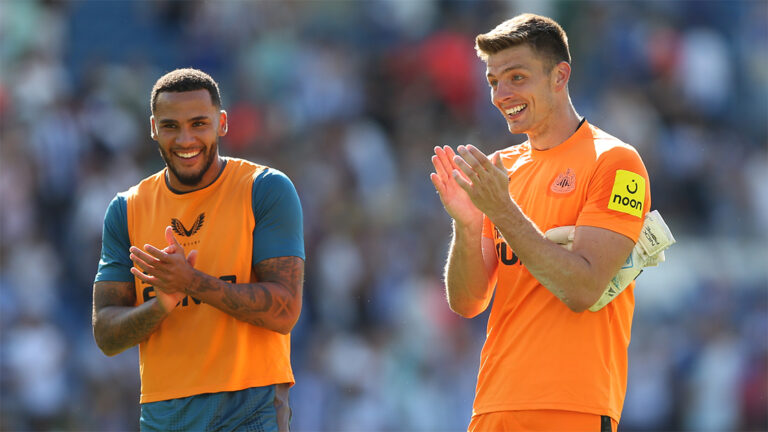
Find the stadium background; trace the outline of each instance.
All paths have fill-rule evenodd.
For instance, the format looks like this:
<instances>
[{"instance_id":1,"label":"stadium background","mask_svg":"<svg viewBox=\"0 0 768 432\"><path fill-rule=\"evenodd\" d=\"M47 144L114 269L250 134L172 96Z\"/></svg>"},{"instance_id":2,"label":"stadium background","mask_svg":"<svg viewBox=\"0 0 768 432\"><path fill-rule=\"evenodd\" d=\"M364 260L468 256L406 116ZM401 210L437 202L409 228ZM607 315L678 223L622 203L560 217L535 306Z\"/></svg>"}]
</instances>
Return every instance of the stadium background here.
<instances>
[{"instance_id":1,"label":"stadium background","mask_svg":"<svg viewBox=\"0 0 768 432\"><path fill-rule=\"evenodd\" d=\"M576 109L594 123L638 148L652 179L653 207L661 211L678 239L662 268L647 270L639 279L623 431L723 431L768 429L768 255L765 251L768 223L768 4L764 1L618 1L345 1L341 2L41 1L0 1L0 236L0 429L5 430L133 430L139 425L137 349L107 359L93 343L90 324L92 283L98 259L103 214L111 197L163 166L149 133L149 90L159 75L178 66L198 66L218 79L230 117L230 133L222 142L222 153L273 165L293 178L304 205L307 264L304 311L293 333L293 360L297 381L292 393L294 431L459 431L467 426L487 314L469 322L448 311L440 279L451 227L428 178L432 146L473 143L487 151L517 143L489 103L483 65L473 54L473 36L522 11L545 13L560 21L569 34L574 62L570 89Z\"/></svg>"}]
</instances>

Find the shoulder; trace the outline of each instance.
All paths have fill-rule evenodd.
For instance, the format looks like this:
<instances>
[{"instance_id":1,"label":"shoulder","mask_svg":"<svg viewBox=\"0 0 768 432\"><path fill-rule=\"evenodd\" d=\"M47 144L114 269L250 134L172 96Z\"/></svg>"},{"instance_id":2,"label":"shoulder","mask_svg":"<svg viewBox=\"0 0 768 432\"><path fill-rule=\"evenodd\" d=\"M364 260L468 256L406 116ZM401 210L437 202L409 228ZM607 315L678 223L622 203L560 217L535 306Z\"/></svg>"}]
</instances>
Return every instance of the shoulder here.
<instances>
[{"instance_id":1,"label":"shoulder","mask_svg":"<svg viewBox=\"0 0 768 432\"><path fill-rule=\"evenodd\" d=\"M247 179L253 182L254 189L259 188L284 188L288 186L293 187L292 183L288 176L279 170L268 166L255 163L247 160L236 158L227 158L227 165L234 171L236 176Z\"/></svg>"},{"instance_id":2,"label":"shoulder","mask_svg":"<svg viewBox=\"0 0 768 432\"><path fill-rule=\"evenodd\" d=\"M631 145L610 134L595 126L590 124L589 126L591 131L592 139L596 154L598 159L619 160L627 159L632 160L641 161L641 158L637 150Z\"/></svg>"},{"instance_id":3,"label":"shoulder","mask_svg":"<svg viewBox=\"0 0 768 432\"><path fill-rule=\"evenodd\" d=\"M126 220L127 210L127 199L129 195L129 191L121 192L115 195L108 205L105 215L104 221L106 224L115 223L119 223Z\"/></svg>"},{"instance_id":4,"label":"shoulder","mask_svg":"<svg viewBox=\"0 0 768 432\"><path fill-rule=\"evenodd\" d=\"M236 177L252 178L254 179L266 171L270 170L269 166L264 165L249 161L241 158L225 157L227 166L227 170L231 171Z\"/></svg>"},{"instance_id":5,"label":"shoulder","mask_svg":"<svg viewBox=\"0 0 768 432\"><path fill-rule=\"evenodd\" d=\"M124 200L129 200L140 194L145 194L157 189L159 187L164 185L165 177L164 178L165 169L163 169L147 177L142 180L137 184L125 191L118 193L116 198L119 197Z\"/></svg>"},{"instance_id":6,"label":"shoulder","mask_svg":"<svg viewBox=\"0 0 768 432\"><path fill-rule=\"evenodd\" d=\"M285 202L286 199L298 201L298 194L293 184L287 175L277 169L271 168L266 168L255 176L253 181L252 192L254 206L257 202L262 206L269 207L278 202Z\"/></svg>"},{"instance_id":7,"label":"shoulder","mask_svg":"<svg viewBox=\"0 0 768 432\"><path fill-rule=\"evenodd\" d=\"M265 169L257 174L254 179L254 184L265 187L282 189L288 187L293 188L293 183L287 175L281 171L273 168L266 167Z\"/></svg>"}]
</instances>

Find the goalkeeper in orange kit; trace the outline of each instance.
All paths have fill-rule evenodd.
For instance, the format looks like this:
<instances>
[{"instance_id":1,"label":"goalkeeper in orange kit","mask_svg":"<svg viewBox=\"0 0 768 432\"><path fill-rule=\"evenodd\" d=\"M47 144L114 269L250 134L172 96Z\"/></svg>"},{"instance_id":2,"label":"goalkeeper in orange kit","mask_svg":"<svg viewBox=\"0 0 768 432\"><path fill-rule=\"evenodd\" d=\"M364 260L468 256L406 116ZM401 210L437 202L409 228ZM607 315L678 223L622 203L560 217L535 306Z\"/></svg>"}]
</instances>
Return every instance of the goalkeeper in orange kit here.
<instances>
[{"instance_id":1,"label":"goalkeeper in orange kit","mask_svg":"<svg viewBox=\"0 0 768 432\"><path fill-rule=\"evenodd\" d=\"M483 350L469 431L533 430L538 431L615 431L620 419L627 381L627 355L634 304L634 282L620 288L601 308L597 305L634 250L651 203L649 176L636 149L594 126L576 112L569 97L568 84L571 74L571 61L566 34L555 21L538 15L524 14L501 23L491 31L476 37L476 51L485 64L493 105L500 111L511 134L527 134L527 142L486 155L473 146L436 147L432 160L436 171L430 176L446 210L453 220L453 236L445 272L447 296L451 309L468 319L484 311L494 297ZM564 226L566 249L544 235L545 231Z\"/></svg>"}]
</instances>

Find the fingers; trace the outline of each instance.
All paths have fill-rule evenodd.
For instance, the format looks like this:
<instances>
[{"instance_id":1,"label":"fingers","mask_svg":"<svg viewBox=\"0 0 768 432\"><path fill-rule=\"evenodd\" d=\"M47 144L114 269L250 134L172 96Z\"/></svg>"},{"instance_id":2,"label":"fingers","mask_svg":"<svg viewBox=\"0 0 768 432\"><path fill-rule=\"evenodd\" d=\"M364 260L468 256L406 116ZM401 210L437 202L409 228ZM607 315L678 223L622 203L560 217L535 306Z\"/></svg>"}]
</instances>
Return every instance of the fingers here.
<instances>
[{"instance_id":1,"label":"fingers","mask_svg":"<svg viewBox=\"0 0 768 432\"><path fill-rule=\"evenodd\" d=\"M458 165L453 161L457 156L453 150L448 145L443 147L434 147L435 154L432 158L432 162L435 167L436 172L443 185L443 191L448 191L448 189L452 188L453 178L453 172L459 170L458 173L468 181L470 180L464 175L463 171L460 171Z\"/></svg>"},{"instance_id":2,"label":"fingers","mask_svg":"<svg viewBox=\"0 0 768 432\"><path fill-rule=\"evenodd\" d=\"M134 264L146 271L151 269L161 261L144 252L134 246L129 249L130 251L129 257L134 263Z\"/></svg>"},{"instance_id":3,"label":"fingers","mask_svg":"<svg viewBox=\"0 0 768 432\"><path fill-rule=\"evenodd\" d=\"M150 275L148 275L144 273L136 267L131 267L130 272L135 276L142 281L146 283L155 286L158 280L158 279Z\"/></svg>"},{"instance_id":4,"label":"fingers","mask_svg":"<svg viewBox=\"0 0 768 432\"><path fill-rule=\"evenodd\" d=\"M439 174L433 173L430 174L430 179L438 193L442 193L442 192L445 188L445 186Z\"/></svg>"},{"instance_id":5,"label":"fingers","mask_svg":"<svg viewBox=\"0 0 768 432\"><path fill-rule=\"evenodd\" d=\"M464 146L459 146L458 151L460 155L473 169L479 173L483 171L490 171L493 165L486 155L474 146L472 145L468 145Z\"/></svg>"},{"instance_id":6,"label":"fingers","mask_svg":"<svg viewBox=\"0 0 768 432\"><path fill-rule=\"evenodd\" d=\"M187 262L191 265L189 266L195 267L196 262L198 254L198 250L191 250L187 257Z\"/></svg>"},{"instance_id":7,"label":"fingers","mask_svg":"<svg viewBox=\"0 0 768 432\"><path fill-rule=\"evenodd\" d=\"M494 153L491 159L492 164L497 168L498 168L506 173L508 171L507 170L503 163L500 153L496 152L497 153Z\"/></svg>"},{"instance_id":8,"label":"fingers","mask_svg":"<svg viewBox=\"0 0 768 432\"><path fill-rule=\"evenodd\" d=\"M444 179L449 178L451 170L453 169L451 159L446 153L444 149L439 147L435 147L435 154L432 158L432 162L436 169L436 173ZM451 148L446 146L447 150Z\"/></svg>"},{"instance_id":9,"label":"fingers","mask_svg":"<svg viewBox=\"0 0 768 432\"><path fill-rule=\"evenodd\" d=\"M478 174L472 165L461 156L454 156L454 161L458 168L453 170L455 178L459 171L464 174L465 178L462 178L462 180L471 180L474 184L479 179Z\"/></svg>"},{"instance_id":10,"label":"fingers","mask_svg":"<svg viewBox=\"0 0 768 432\"><path fill-rule=\"evenodd\" d=\"M447 157L447 159L452 168L455 169L457 168L453 162L453 160L456 155L456 154L452 148L448 146L444 146L444 151Z\"/></svg>"},{"instance_id":11,"label":"fingers","mask_svg":"<svg viewBox=\"0 0 768 432\"><path fill-rule=\"evenodd\" d=\"M182 249L181 245L178 242L175 238L173 234L173 230L171 226L167 226L165 230L165 236L168 243L170 245L176 246L177 248Z\"/></svg>"},{"instance_id":12,"label":"fingers","mask_svg":"<svg viewBox=\"0 0 768 432\"><path fill-rule=\"evenodd\" d=\"M434 148L436 157L437 155L443 164L443 167L446 173L450 173L454 169L458 169L454 161L456 154L450 146L446 146L440 147L439 146Z\"/></svg>"},{"instance_id":13,"label":"fingers","mask_svg":"<svg viewBox=\"0 0 768 432\"><path fill-rule=\"evenodd\" d=\"M444 166L442 160L437 155L433 155L431 159L433 166L434 166L436 175L440 177L446 177L448 172Z\"/></svg>"},{"instance_id":14,"label":"fingers","mask_svg":"<svg viewBox=\"0 0 768 432\"><path fill-rule=\"evenodd\" d=\"M460 174L459 170L453 170L453 177L456 182L468 195L472 196L472 184L467 180Z\"/></svg>"}]
</instances>

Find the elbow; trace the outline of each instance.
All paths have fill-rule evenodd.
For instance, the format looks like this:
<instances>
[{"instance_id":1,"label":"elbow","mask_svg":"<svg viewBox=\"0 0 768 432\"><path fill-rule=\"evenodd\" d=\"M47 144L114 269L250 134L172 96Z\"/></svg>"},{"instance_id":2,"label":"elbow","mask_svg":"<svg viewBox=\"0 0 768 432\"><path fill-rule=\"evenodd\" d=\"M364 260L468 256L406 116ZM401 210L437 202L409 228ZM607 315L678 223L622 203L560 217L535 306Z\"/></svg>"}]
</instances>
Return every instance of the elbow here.
<instances>
[{"instance_id":1,"label":"elbow","mask_svg":"<svg viewBox=\"0 0 768 432\"><path fill-rule=\"evenodd\" d=\"M113 357L128 348L120 345L113 339L115 338L109 336L109 332L104 326L103 322L100 322L95 315L92 323L94 340L98 348L108 357Z\"/></svg>"},{"instance_id":2,"label":"elbow","mask_svg":"<svg viewBox=\"0 0 768 432\"><path fill-rule=\"evenodd\" d=\"M297 321L298 320L291 320L291 321L279 324L272 330L282 335L286 335L290 334L295 325Z\"/></svg>"},{"instance_id":3,"label":"elbow","mask_svg":"<svg viewBox=\"0 0 768 432\"><path fill-rule=\"evenodd\" d=\"M453 312L464 318L470 319L475 317L481 313L483 309L482 307L474 307L463 302L459 302L451 297L448 298L449 307Z\"/></svg>"},{"instance_id":4,"label":"elbow","mask_svg":"<svg viewBox=\"0 0 768 432\"><path fill-rule=\"evenodd\" d=\"M117 347L113 346L102 336L98 330L94 326L94 339L99 349L108 357L113 357L123 351Z\"/></svg>"},{"instance_id":5,"label":"elbow","mask_svg":"<svg viewBox=\"0 0 768 432\"><path fill-rule=\"evenodd\" d=\"M584 304L583 302L570 301L566 301L565 303L566 305L572 312L577 313L582 313L586 311L591 305Z\"/></svg>"},{"instance_id":6,"label":"elbow","mask_svg":"<svg viewBox=\"0 0 768 432\"><path fill-rule=\"evenodd\" d=\"M276 329L276 332L282 335L289 335L291 332L293 327L287 327L287 326L285 327Z\"/></svg>"},{"instance_id":7,"label":"elbow","mask_svg":"<svg viewBox=\"0 0 768 432\"><path fill-rule=\"evenodd\" d=\"M109 357L112 357L122 352L121 350L111 349L101 346L99 346L99 347L104 354Z\"/></svg>"},{"instance_id":8,"label":"elbow","mask_svg":"<svg viewBox=\"0 0 768 432\"><path fill-rule=\"evenodd\" d=\"M467 319L471 319L479 315L479 312L470 310L464 310L453 307L451 307L451 310L455 313L462 317Z\"/></svg>"},{"instance_id":9,"label":"elbow","mask_svg":"<svg viewBox=\"0 0 768 432\"><path fill-rule=\"evenodd\" d=\"M290 309L291 313L286 316L281 320L275 324L271 330L283 335L289 335L297 323L300 316L301 310L301 302ZM259 325L257 322L253 324Z\"/></svg>"},{"instance_id":10,"label":"elbow","mask_svg":"<svg viewBox=\"0 0 768 432\"><path fill-rule=\"evenodd\" d=\"M570 310L576 313L581 313L585 312L593 305L598 301L601 294L594 294L595 290L587 290L589 291L579 296L575 296L572 298L566 298L562 300Z\"/></svg>"}]
</instances>

